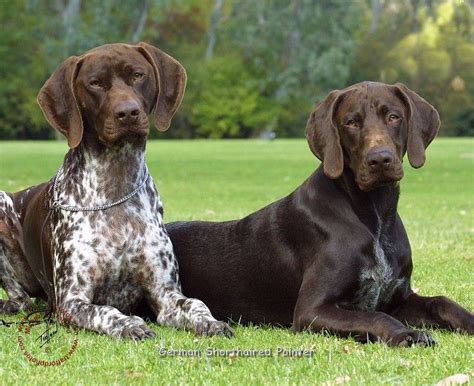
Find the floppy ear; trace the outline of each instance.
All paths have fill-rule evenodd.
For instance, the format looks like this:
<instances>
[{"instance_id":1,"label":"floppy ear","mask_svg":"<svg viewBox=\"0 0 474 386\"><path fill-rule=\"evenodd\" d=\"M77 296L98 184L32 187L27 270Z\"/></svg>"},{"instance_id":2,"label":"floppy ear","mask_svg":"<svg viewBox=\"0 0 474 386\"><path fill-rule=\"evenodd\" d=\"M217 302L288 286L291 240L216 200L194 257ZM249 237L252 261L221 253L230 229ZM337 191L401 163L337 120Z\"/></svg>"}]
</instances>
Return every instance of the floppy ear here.
<instances>
[{"instance_id":1,"label":"floppy ear","mask_svg":"<svg viewBox=\"0 0 474 386\"><path fill-rule=\"evenodd\" d=\"M394 84L401 93L404 98L409 108L408 127L407 152L410 164L415 168L421 167L425 162L425 151L436 135L440 126L440 120L439 115L436 109L424 99L401 83Z\"/></svg>"},{"instance_id":2,"label":"floppy ear","mask_svg":"<svg viewBox=\"0 0 474 386\"><path fill-rule=\"evenodd\" d=\"M137 45L142 53L153 66L155 73L157 94L155 98L154 107L152 112L155 118L155 125L159 131L165 131L169 128L171 119L181 103L185 89L187 76L184 67L176 60L161 50L146 43L142 42Z\"/></svg>"},{"instance_id":3,"label":"floppy ear","mask_svg":"<svg viewBox=\"0 0 474 386\"><path fill-rule=\"evenodd\" d=\"M319 103L309 117L306 128L306 137L310 148L317 158L323 162L324 173L329 177L333 179L337 178L343 173L343 153L340 143L340 139L337 128L333 121L333 116L342 95L339 90L334 90L327 96L325 100Z\"/></svg>"},{"instance_id":4,"label":"floppy ear","mask_svg":"<svg viewBox=\"0 0 474 386\"><path fill-rule=\"evenodd\" d=\"M67 139L70 148L74 148L78 146L82 139L84 127L81 115L74 91L74 82L78 72L80 57L72 56L60 65L41 88L37 97L37 101L41 108L45 117L49 124L64 135Z\"/></svg>"}]
</instances>

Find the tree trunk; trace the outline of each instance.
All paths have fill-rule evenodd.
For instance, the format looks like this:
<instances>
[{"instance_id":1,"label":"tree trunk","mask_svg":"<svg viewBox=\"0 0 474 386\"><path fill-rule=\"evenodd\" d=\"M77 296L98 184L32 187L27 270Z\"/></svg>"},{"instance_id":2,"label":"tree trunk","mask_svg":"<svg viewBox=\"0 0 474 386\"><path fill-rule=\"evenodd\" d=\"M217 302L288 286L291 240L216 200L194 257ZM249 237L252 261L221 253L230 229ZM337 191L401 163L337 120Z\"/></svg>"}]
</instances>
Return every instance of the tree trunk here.
<instances>
[{"instance_id":1,"label":"tree trunk","mask_svg":"<svg viewBox=\"0 0 474 386\"><path fill-rule=\"evenodd\" d=\"M148 15L150 3L149 0L143 0L143 2L140 14L138 18L132 35L131 42L134 43L138 43L145 27Z\"/></svg>"},{"instance_id":2,"label":"tree trunk","mask_svg":"<svg viewBox=\"0 0 474 386\"><path fill-rule=\"evenodd\" d=\"M70 0L65 6L63 2L63 6L61 12L62 21L65 29L64 42L64 46L68 54L72 53L71 52L71 47L73 43L78 18L81 4L81 0Z\"/></svg>"},{"instance_id":3,"label":"tree trunk","mask_svg":"<svg viewBox=\"0 0 474 386\"><path fill-rule=\"evenodd\" d=\"M288 33L285 44L282 51L281 56L283 66L285 69L289 67L291 62L296 56L299 48L300 40L301 11L301 7L300 0L292 0L291 4L293 9L293 22Z\"/></svg>"},{"instance_id":4,"label":"tree trunk","mask_svg":"<svg viewBox=\"0 0 474 386\"><path fill-rule=\"evenodd\" d=\"M371 22L370 33L373 34L377 31L380 18L383 8L382 0L373 0L371 1L372 5L372 17Z\"/></svg>"},{"instance_id":5,"label":"tree trunk","mask_svg":"<svg viewBox=\"0 0 474 386\"><path fill-rule=\"evenodd\" d=\"M81 0L70 0L66 4L66 0L56 0L56 6L62 21L62 26L64 33L62 43L62 49L64 57L71 55L74 48L74 43L75 33L80 12ZM64 137L56 130L54 130L56 140L64 140Z\"/></svg>"},{"instance_id":6,"label":"tree trunk","mask_svg":"<svg viewBox=\"0 0 474 386\"><path fill-rule=\"evenodd\" d=\"M207 49L205 55L205 59L208 60L212 58L216 42L217 37L216 36L218 27L222 13L222 9L224 4L224 0L215 0L214 10L211 15L210 25L208 35L208 42Z\"/></svg>"}]
</instances>

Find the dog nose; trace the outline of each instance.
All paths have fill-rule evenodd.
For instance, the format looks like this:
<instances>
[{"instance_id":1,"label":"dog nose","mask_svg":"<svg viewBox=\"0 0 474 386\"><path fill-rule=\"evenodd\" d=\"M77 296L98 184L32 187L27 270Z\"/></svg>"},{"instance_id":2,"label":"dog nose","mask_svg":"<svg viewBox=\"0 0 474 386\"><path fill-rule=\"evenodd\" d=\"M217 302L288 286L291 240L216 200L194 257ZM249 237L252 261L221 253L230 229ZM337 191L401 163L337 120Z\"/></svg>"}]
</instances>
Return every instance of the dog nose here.
<instances>
[{"instance_id":1,"label":"dog nose","mask_svg":"<svg viewBox=\"0 0 474 386\"><path fill-rule=\"evenodd\" d=\"M114 110L115 117L122 123L127 123L136 120L140 113L140 108L137 102L131 99L118 103Z\"/></svg>"},{"instance_id":2,"label":"dog nose","mask_svg":"<svg viewBox=\"0 0 474 386\"><path fill-rule=\"evenodd\" d=\"M373 171L378 171L385 170L389 169L393 161L393 153L389 149L383 148L373 149L369 151L366 157L367 163Z\"/></svg>"}]
</instances>

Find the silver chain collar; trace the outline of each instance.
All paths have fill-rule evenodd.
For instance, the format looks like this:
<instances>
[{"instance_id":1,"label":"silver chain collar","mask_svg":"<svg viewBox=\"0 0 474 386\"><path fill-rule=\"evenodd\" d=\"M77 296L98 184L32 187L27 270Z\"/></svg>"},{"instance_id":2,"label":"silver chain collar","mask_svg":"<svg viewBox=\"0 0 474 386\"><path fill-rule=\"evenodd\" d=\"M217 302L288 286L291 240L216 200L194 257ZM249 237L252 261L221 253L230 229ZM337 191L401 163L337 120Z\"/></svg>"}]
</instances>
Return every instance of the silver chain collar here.
<instances>
[{"instance_id":1,"label":"silver chain collar","mask_svg":"<svg viewBox=\"0 0 474 386\"><path fill-rule=\"evenodd\" d=\"M57 184L59 176L63 174L63 164L56 174L54 178L53 187L53 202L50 208L51 210L55 210L59 209L67 211L75 212L86 211L102 211L121 204L128 200L134 196L143 188L149 177L148 167L145 164L145 176L142 182L131 192L122 198L116 201L111 203L88 207L83 207L69 206L61 204L57 195Z\"/></svg>"}]
</instances>

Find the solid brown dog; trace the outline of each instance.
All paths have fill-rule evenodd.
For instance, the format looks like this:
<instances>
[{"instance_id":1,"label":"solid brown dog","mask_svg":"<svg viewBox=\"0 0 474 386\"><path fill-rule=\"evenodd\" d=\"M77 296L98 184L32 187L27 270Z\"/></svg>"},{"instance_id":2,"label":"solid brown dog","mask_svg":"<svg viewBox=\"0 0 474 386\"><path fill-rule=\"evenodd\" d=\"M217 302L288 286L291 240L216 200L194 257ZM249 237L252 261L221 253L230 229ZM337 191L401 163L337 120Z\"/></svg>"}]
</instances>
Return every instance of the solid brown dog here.
<instances>
[{"instance_id":1,"label":"solid brown dog","mask_svg":"<svg viewBox=\"0 0 474 386\"><path fill-rule=\"evenodd\" d=\"M179 263L184 295L202 298L218 318L230 318L237 321L292 326L295 331L309 330L316 332L327 330L343 336L351 335L362 341L384 341L393 346L432 345L436 342L429 333L413 329L428 326L474 333L474 315L446 297L426 297L414 293L410 285L412 269L411 249L404 227L397 211L400 188L399 183L403 176L402 161L406 151L412 167L419 168L425 163L425 150L437 133L440 123L437 111L422 98L402 84L389 85L372 82L365 82L331 92L312 112L305 129L310 149L323 163L304 183L288 196L240 220L219 223L203 222L179 222L166 225Z\"/></svg>"}]
</instances>

